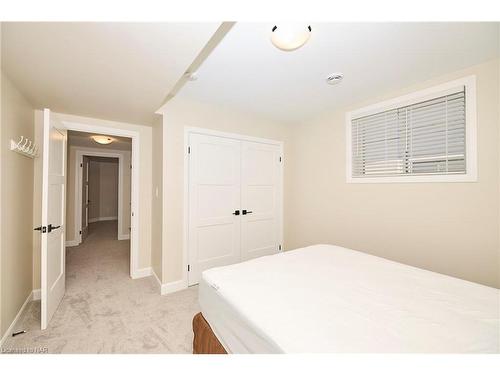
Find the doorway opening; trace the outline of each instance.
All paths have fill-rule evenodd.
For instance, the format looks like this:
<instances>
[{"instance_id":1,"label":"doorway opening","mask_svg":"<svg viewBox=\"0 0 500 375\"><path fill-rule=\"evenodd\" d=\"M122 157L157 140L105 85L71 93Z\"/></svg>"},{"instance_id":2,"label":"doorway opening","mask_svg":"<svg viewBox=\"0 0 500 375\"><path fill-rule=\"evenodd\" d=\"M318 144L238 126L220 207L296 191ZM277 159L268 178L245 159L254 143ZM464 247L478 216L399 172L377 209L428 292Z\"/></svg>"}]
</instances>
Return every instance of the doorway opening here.
<instances>
[{"instance_id":1,"label":"doorway opening","mask_svg":"<svg viewBox=\"0 0 500 375\"><path fill-rule=\"evenodd\" d=\"M81 206L80 210L82 215L80 229L80 243L84 243L88 235L93 234L93 230L102 223L107 222L113 222L117 229L116 240L129 239L129 233L123 234L121 226L130 227L127 216L123 217L123 208L120 210L122 215L118 214L118 206L123 204L123 193L123 187L121 183L130 185L130 181L120 181L119 177L120 159L115 157L108 157L83 155L81 165L81 201ZM130 191L129 187L127 196L130 197ZM126 223L119 223L122 221Z\"/></svg>"},{"instance_id":2,"label":"doorway opening","mask_svg":"<svg viewBox=\"0 0 500 375\"><path fill-rule=\"evenodd\" d=\"M68 158L67 169L68 181L66 214L66 246L69 250L67 264L71 259L70 254L75 254L82 248L88 248L86 241L91 242L95 257L100 257L98 248L104 246L126 249L126 258L130 259L130 238L132 214L131 209L131 191L132 185L131 176L132 142L131 138L69 130L68 135ZM113 243L109 241L124 241L128 243ZM87 257L93 253L87 249ZM132 274L131 270L128 266L127 274ZM122 250L120 258L125 256Z\"/></svg>"},{"instance_id":3,"label":"doorway opening","mask_svg":"<svg viewBox=\"0 0 500 375\"><path fill-rule=\"evenodd\" d=\"M75 122L59 114L52 114L48 108L36 113L35 122L40 125L43 154L41 161L41 259L41 330L46 329L65 294L69 295L64 301L71 302L71 298L83 293L89 298L100 297L112 285L121 285L142 276L138 266L140 233L138 229L139 199L140 132L131 129L129 124L116 123L109 124L98 121ZM113 216L102 216L100 207L95 222L91 222L91 190L92 161L118 164L118 194L112 194L108 202L117 202L117 210L111 211ZM112 180L116 180L116 171L102 174L99 168L99 176L115 175ZM89 175L83 173L84 156ZM98 191L113 190L108 185ZM82 229L82 224L86 224L86 234ZM77 273L70 270L77 270L79 280L75 279ZM85 191L83 184L85 178Z\"/></svg>"}]
</instances>

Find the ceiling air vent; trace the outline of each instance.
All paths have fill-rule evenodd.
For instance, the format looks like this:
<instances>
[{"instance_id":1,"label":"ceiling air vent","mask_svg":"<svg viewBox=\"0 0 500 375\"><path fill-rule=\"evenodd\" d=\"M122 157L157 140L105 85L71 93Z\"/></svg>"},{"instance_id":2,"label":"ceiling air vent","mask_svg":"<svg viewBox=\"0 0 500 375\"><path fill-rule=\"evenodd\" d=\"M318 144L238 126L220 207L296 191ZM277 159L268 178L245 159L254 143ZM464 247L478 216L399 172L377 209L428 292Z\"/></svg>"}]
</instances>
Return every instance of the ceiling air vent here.
<instances>
[{"instance_id":1,"label":"ceiling air vent","mask_svg":"<svg viewBox=\"0 0 500 375\"><path fill-rule=\"evenodd\" d=\"M331 85L333 85L337 84L341 82L343 78L343 74L341 73L333 73L326 78L326 82Z\"/></svg>"}]
</instances>

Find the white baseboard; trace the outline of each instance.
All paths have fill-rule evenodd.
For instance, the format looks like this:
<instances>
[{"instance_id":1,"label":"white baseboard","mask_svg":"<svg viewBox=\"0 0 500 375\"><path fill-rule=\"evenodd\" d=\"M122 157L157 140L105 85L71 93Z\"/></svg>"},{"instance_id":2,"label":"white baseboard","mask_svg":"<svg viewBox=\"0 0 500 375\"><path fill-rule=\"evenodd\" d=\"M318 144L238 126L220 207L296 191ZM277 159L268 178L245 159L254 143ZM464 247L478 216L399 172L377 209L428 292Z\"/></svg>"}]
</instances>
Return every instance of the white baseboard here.
<instances>
[{"instance_id":1,"label":"white baseboard","mask_svg":"<svg viewBox=\"0 0 500 375\"><path fill-rule=\"evenodd\" d=\"M152 268L152 275L154 276L157 283L159 287L161 295L165 295L173 293L187 288L186 284L184 280L180 280L173 282L162 284L162 283L158 276L154 271Z\"/></svg>"},{"instance_id":2,"label":"white baseboard","mask_svg":"<svg viewBox=\"0 0 500 375\"><path fill-rule=\"evenodd\" d=\"M145 268L137 269L132 275L132 279L135 279L147 277L152 275L152 271L151 267L147 267Z\"/></svg>"},{"instance_id":3,"label":"white baseboard","mask_svg":"<svg viewBox=\"0 0 500 375\"><path fill-rule=\"evenodd\" d=\"M178 280L178 281L171 282L164 284L161 285L161 294L164 295L169 294L186 289L187 289L186 281L182 280Z\"/></svg>"},{"instance_id":4,"label":"white baseboard","mask_svg":"<svg viewBox=\"0 0 500 375\"><path fill-rule=\"evenodd\" d=\"M128 240L130 239L130 235L128 234L119 234L118 236L118 240Z\"/></svg>"},{"instance_id":5,"label":"white baseboard","mask_svg":"<svg viewBox=\"0 0 500 375\"><path fill-rule=\"evenodd\" d=\"M152 267L147 267L149 268L144 268L137 270L134 274L132 278L135 279L149 276L153 275L159 287L160 293L161 295L165 295L169 294L186 289L187 287L185 280L180 280L173 282L162 284L162 283L158 276L154 271Z\"/></svg>"},{"instance_id":6,"label":"white baseboard","mask_svg":"<svg viewBox=\"0 0 500 375\"><path fill-rule=\"evenodd\" d=\"M114 217L101 217L89 219L88 222L91 223L102 221L105 221L118 220L118 217L116 216L112 216Z\"/></svg>"},{"instance_id":7,"label":"white baseboard","mask_svg":"<svg viewBox=\"0 0 500 375\"><path fill-rule=\"evenodd\" d=\"M32 291L32 300L34 301L41 300L41 289L37 289Z\"/></svg>"},{"instance_id":8,"label":"white baseboard","mask_svg":"<svg viewBox=\"0 0 500 375\"><path fill-rule=\"evenodd\" d=\"M78 240L69 240L71 241L66 241L65 244L66 247L72 247L77 246L81 243L78 242Z\"/></svg>"},{"instance_id":9,"label":"white baseboard","mask_svg":"<svg viewBox=\"0 0 500 375\"><path fill-rule=\"evenodd\" d=\"M0 340L0 347L4 344L5 340L11 335L14 328L20 318L28 303L34 299L33 297L35 293L36 292L36 295L39 296L40 289L38 292L35 291L30 292L30 293L23 304L15 317L8 328L5 333Z\"/></svg>"}]
</instances>

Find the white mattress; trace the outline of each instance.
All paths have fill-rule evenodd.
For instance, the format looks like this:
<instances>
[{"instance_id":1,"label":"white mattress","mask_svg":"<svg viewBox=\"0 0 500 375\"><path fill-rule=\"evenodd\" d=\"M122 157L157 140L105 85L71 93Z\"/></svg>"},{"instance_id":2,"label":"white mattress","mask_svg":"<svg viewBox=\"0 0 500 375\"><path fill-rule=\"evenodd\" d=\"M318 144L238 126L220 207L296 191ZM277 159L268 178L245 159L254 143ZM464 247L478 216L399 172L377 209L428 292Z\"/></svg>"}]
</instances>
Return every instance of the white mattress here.
<instances>
[{"instance_id":1,"label":"white mattress","mask_svg":"<svg viewBox=\"0 0 500 375\"><path fill-rule=\"evenodd\" d=\"M499 338L500 290L412 267L341 247L326 245L316 245L309 247L265 257L229 266L211 269L203 272L199 290L199 299L203 315L228 353L386 352L499 352Z\"/></svg>"}]
</instances>

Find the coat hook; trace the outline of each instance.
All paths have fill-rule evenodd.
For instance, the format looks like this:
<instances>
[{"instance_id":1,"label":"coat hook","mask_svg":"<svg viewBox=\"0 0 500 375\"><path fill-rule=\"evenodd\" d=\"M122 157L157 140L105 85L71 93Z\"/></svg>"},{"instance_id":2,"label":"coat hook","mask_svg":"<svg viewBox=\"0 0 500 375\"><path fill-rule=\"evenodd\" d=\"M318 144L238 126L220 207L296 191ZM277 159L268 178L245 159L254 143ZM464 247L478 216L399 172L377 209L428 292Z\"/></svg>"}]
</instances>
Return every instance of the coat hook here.
<instances>
[{"instance_id":1,"label":"coat hook","mask_svg":"<svg viewBox=\"0 0 500 375\"><path fill-rule=\"evenodd\" d=\"M10 141L10 149L23 155L28 157L33 158L37 157L37 153L39 149L39 146L33 141L23 136L20 136L20 138L18 142L17 142L12 139Z\"/></svg>"},{"instance_id":2,"label":"coat hook","mask_svg":"<svg viewBox=\"0 0 500 375\"><path fill-rule=\"evenodd\" d=\"M27 137L26 139L25 137L25 141L21 147L21 151L25 151L25 146L27 145L28 141Z\"/></svg>"}]
</instances>

